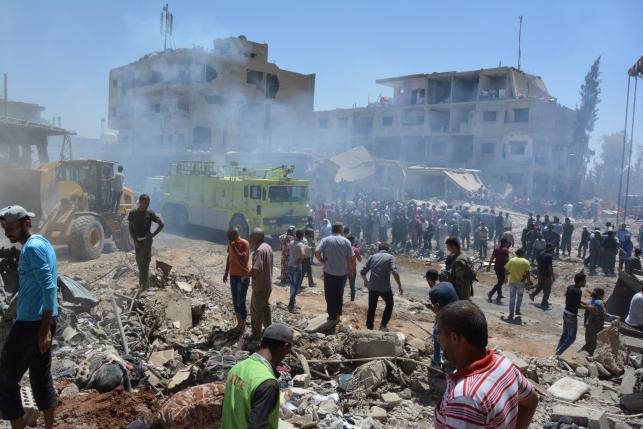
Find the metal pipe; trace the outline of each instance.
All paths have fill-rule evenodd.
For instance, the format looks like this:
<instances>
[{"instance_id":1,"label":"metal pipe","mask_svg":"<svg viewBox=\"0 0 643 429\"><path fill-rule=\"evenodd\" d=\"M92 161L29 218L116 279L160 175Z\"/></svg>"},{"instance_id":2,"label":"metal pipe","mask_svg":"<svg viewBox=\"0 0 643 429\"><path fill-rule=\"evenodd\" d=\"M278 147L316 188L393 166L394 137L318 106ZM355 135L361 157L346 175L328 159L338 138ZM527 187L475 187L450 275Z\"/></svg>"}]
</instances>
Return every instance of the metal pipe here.
<instances>
[{"instance_id":1,"label":"metal pipe","mask_svg":"<svg viewBox=\"0 0 643 429\"><path fill-rule=\"evenodd\" d=\"M631 164L631 160L633 148L633 141L635 118L636 112L637 90L638 77L635 77L634 84L633 102L632 109L631 129L630 134L630 143L628 159L627 168L626 185L625 189L624 204L624 211L623 222L626 223L627 213L628 200L629 188L630 174Z\"/></svg>"},{"instance_id":2,"label":"metal pipe","mask_svg":"<svg viewBox=\"0 0 643 429\"><path fill-rule=\"evenodd\" d=\"M7 73L4 73L4 116L8 118L8 82Z\"/></svg>"},{"instance_id":3,"label":"metal pipe","mask_svg":"<svg viewBox=\"0 0 643 429\"><path fill-rule=\"evenodd\" d=\"M111 299L111 303L116 316L117 323L121 337L124 350L125 355L129 355L129 349L127 341L123 327L120 317L120 313L116 303L114 295L112 293Z\"/></svg>"},{"instance_id":4,"label":"metal pipe","mask_svg":"<svg viewBox=\"0 0 643 429\"><path fill-rule=\"evenodd\" d=\"M625 160L625 156L627 141L627 129L628 125L629 105L630 87L631 79L632 78L628 77L627 86L626 100L625 123L623 133L622 156L619 179L619 185L617 205L616 221L615 224L619 226L619 217L620 213L622 196L623 174Z\"/></svg>"}]
</instances>

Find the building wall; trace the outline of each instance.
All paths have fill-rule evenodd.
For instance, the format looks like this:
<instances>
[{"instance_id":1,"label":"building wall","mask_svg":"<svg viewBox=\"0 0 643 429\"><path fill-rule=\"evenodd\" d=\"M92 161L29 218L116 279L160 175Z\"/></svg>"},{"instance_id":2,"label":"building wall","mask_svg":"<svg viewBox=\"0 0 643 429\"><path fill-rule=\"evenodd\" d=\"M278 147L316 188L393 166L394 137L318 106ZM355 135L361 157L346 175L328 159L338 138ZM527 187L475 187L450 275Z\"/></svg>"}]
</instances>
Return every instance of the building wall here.
<instances>
[{"instance_id":1,"label":"building wall","mask_svg":"<svg viewBox=\"0 0 643 429\"><path fill-rule=\"evenodd\" d=\"M502 193L508 183L517 192L534 196L547 196L558 187L570 184L573 174L565 168L570 155L569 148L572 137L575 112L558 104L547 92L541 79L510 68L501 68L485 71L414 76L377 81L393 87L393 99L358 108L316 112L313 139L317 146L339 151L363 144L376 157L433 166L480 169L484 180Z\"/></svg>"},{"instance_id":2,"label":"building wall","mask_svg":"<svg viewBox=\"0 0 643 429\"><path fill-rule=\"evenodd\" d=\"M300 131L312 127L315 74L306 75L280 69L275 64L268 62L268 45L252 42L241 37L214 40L213 49L179 49L150 54L133 63L111 70L109 78L109 127L119 131L119 148L124 156L152 156L164 159L186 159L192 157L222 160L225 152L263 150L286 148L300 136ZM147 175L162 174L163 171L149 171Z\"/></svg>"}]
</instances>

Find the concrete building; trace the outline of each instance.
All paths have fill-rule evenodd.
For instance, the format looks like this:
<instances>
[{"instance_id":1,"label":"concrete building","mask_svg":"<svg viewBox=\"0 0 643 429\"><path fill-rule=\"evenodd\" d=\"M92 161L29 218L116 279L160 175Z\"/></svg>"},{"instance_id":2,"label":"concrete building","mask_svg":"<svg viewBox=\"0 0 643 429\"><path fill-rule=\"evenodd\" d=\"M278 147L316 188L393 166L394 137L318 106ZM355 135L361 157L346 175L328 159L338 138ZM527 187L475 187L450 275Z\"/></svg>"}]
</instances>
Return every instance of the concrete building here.
<instances>
[{"instance_id":1,"label":"concrete building","mask_svg":"<svg viewBox=\"0 0 643 429\"><path fill-rule=\"evenodd\" d=\"M196 159L221 160L227 151L249 152L255 150L286 148L299 138L302 130L311 129L313 122L314 74L305 75L285 70L268 61L268 45L249 41L243 36L214 40L213 48L174 49L149 54L135 62L110 70L108 127L118 131L121 160L129 171L137 176L134 180L167 172L169 163L181 159Z\"/></svg>"},{"instance_id":2,"label":"concrete building","mask_svg":"<svg viewBox=\"0 0 643 429\"><path fill-rule=\"evenodd\" d=\"M359 146L365 146L375 157L409 162L417 165L480 170L482 179L499 193L511 190L524 196L546 197L559 190L565 192L577 186L580 178L566 168L575 155L570 152L575 114L573 110L557 104L556 99L549 94L542 79L510 67L500 67L466 72L453 72L411 75L377 80L376 82L393 88L393 98L383 97L365 107L315 112L314 141L316 145L336 152Z\"/></svg>"}]
</instances>

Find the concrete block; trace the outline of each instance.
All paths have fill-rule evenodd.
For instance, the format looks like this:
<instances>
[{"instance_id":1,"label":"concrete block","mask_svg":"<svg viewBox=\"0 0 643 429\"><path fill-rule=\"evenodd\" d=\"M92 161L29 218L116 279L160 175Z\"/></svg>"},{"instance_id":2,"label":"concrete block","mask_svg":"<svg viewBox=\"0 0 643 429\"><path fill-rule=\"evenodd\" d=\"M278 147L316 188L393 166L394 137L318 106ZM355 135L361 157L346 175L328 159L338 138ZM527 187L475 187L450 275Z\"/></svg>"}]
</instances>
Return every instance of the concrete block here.
<instances>
[{"instance_id":1,"label":"concrete block","mask_svg":"<svg viewBox=\"0 0 643 429\"><path fill-rule=\"evenodd\" d=\"M350 341L353 356L357 358L364 358L388 356L398 356L402 354L404 350L404 345L406 341L405 337L401 334L389 332L373 331L352 331L349 335L349 343Z\"/></svg>"},{"instance_id":2,"label":"concrete block","mask_svg":"<svg viewBox=\"0 0 643 429\"><path fill-rule=\"evenodd\" d=\"M373 406L370 411L369 416L370 417L376 420L378 420L382 421L387 419L387 411L383 408L377 406Z\"/></svg>"},{"instance_id":3,"label":"concrete block","mask_svg":"<svg viewBox=\"0 0 643 429\"><path fill-rule=\"evenodd\" d=\"M192 327L192 304L191 299L178 295L176 295L173 300L168 300L165 312L168 320L180 329L186 330ZM180 322L177 325L176 322Z\"/></svg>"},{"instance_id":4,"label":"concrete block","mask_svg":"<svg viewBox=\"0 0 643 429\"><path fill-rule=\"evenodd\" d=\"M575 371L576 376L580 378L585 378L589 376L589 369L583 366L578 366Z\"/></svg>"},{"instance_id":5,"label":"concrete block","mask_svg":"<svg viewBox=\"0 0 643 429\"><path fill-rule=\"evenodd\" d=\"M308 388L310 385L311 380L311 376L308 374L299 374L293 378L293 385L294 387L303 388Z\"/></svg>"},{"instance_id":6,"label":"concrete block","mask_svg":"<svg viewBox=\"0 0 643 429\"><path fill-rule=\"evenodd\" d=\"M20 394L24 412L23 420L27 426L31 426L32 427L36 426L37 421L39 413L33 394L31 387L27 386L22 386L20 389Z\"/></svg>"},{"instance_id":7,"label":"concrete block","mask_svg":"<svg viewBox=\"0 0 643 429\"><path fill-rule=\"evenodd\" d=\"M569 377L564 377L553 384L548 390L551 395L557 398L570 402L574 402L581 398L584 393L589 392L590 386L585 383Z\"/></svg>"},{"instance_id":8,"label":"concrete block","mask_svg":"<svg viewBox=\"0 0 643 429\"><path fill-rule=\"evenodd\" d=\"M506 351L503 351L501 354L508 359L524 374L527 369L528 369L529 365L527 362L514 353Z\"/></svg>"},{"instance_id":9,"label":"concrete block","mask_svg":"<svg viewBox=\"0 0 643 429\"><path fill-rule=\"evenodd\" d=\"M625 367L625 371L622 380L619 391L621 395L624 395L634 393L634 388L636 384L637 379L634 368L627 366L629 367Z\"/></svg>"},{"instance_id":10,"label":"concrete block","mask_svg":"<svg viewBox=\"0 0 643 429\"><path fill-rule=\"evenodd\" d=\"M347 389L348 391L361 390L367 391L380 385L385 382L387 374L387 365L381 360L376 360L362 365L355 370L353 374L353 378L348 382Z\"/></svg>"},{"instance_id":11,"label":"concrete block","mask_svg":"<svg viewBox=\"0 0 643 429\"><path fill-rule=\"evenodd\" d=\"M388 406L394 406L399 404L402 400L398 394L393 392L386 392L381 395L381 398L384 403Z\"/></svg>"},{"instance_id":12,"label":"concrete block","mask_svg":"<svg viewBox=\"0 0 643 429\"><path fill-rule=\"evenodd\" d=\"M589 410L586 408L572 406L558 405L554 405L552 410L551 419L553 421L558 421L565 416L570 417L575 424L592 429L609 429L609 424L605 410Z\"/></svg>"},{"instance_id":13,"label":"concrete block","mask_svg":"<svg viewBox=\"0 0 643 429\"><path fill-rule=\"evenodd\" d=\"M423 352L426 350L427 344L426 342L420 339L410 336L409 335L406 339L406 343L413 348L417 349L418 351Z\"/></svg>"}]
</instances>

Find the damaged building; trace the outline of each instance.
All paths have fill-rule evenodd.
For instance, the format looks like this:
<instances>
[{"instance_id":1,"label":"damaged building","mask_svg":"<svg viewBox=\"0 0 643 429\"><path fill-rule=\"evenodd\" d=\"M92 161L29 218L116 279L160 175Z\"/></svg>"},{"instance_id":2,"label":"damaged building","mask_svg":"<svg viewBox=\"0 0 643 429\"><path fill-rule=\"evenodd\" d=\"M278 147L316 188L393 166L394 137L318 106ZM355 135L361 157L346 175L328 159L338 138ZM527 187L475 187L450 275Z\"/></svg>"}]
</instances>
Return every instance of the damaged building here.
<instances>
[{"instance_id":1,"label":"damaged building","mask_svg":"<svg viewBox=\"0 0 643 429\"><path fill-rule=\"evenodd\" d=\"M547 197L560 190L564 192L578 185L579 178L567 167L575 155L570 151L575 117L574 111L557 103L555 98L550 95L542 79L511 67L501 67L473 71L420 74L380 79L375 82L393 88L393 97L381 97L379 101L364 107L315 112L314 140L317 145L338 152L363 145L377 158L407 162L427 167L458 168L480 170L482 179L496 191L507 195L511 192L532 197Z\"/></svg>"},{"instance_id":2,"label":"damaged building","mask_svg":"<svg viewBox=\"0 0 643 429\"><path fill-rule=\"evenodd\" d=\"M114 155L128 167L128 159L143 157L148 161L143 165L132 163L129 178L139 182L145 177L166 173L170 163L180 159L205 159L223 162L223 154L229 151L247 152L288 147L301 137L299 131L312 127L315 75L287 71L268 61L268 44L248 41L244 36L213 40L213 48L172 49L149 54L134 62L110 71L108 125L119 132L119 143Z\"/></svg>"}]
</instances>

